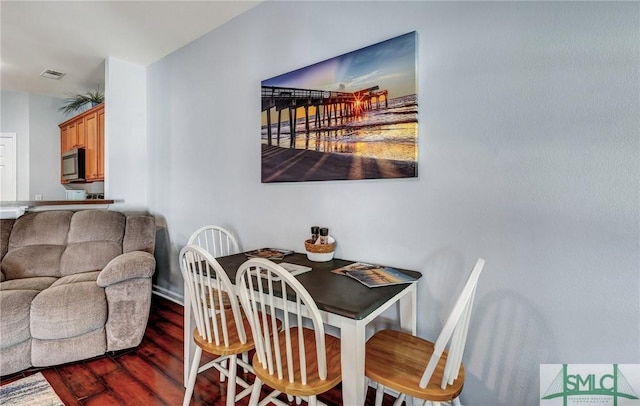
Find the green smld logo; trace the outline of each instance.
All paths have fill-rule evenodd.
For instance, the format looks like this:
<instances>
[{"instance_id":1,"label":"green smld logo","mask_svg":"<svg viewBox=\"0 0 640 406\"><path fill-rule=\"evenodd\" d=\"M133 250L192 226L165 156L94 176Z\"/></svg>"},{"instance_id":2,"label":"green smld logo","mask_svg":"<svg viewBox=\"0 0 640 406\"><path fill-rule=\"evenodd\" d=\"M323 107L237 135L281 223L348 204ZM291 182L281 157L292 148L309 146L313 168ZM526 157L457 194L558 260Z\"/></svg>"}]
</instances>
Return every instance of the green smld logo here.
<instances>
[{"instance_id":1,"label":"green smld logo","mask_svg":"<svg viewBox=\"0 0 640 406\"><path fill-rule=\"evenodd\" d=\"M589 399L589 397L609 397L613 402L613 406L617 406L619 397L634 400L638 400L639 398L625 377L618 368L618 364L612 364L612 369L611 373L576 373L572 374L568 373L568 364L562 364L562 368L544 394L541 399L546 400L557 398L563 398L563 405L567 406L567 402L568 398L578 396L582 397L580 403L589 403L593 404L595 399Z\"/></svg>"}]
</instances>

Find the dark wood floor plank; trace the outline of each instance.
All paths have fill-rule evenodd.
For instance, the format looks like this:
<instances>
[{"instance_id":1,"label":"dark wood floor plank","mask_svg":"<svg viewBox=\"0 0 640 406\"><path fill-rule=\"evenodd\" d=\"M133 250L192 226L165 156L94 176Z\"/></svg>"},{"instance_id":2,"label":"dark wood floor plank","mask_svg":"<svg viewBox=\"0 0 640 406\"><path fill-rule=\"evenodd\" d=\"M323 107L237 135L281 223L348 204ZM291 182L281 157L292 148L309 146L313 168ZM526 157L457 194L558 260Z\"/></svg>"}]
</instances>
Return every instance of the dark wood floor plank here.
<instances>
[{"instance_id":1,"label":"dark wood floor plank","mask_svg":"<svg viewBox=\"0 0 640 406\"><path fill-rule=\"evenodd\" d=\"M195 405L208 404L225 404L227 381L223 382L220 382L220 374L216 368L211 368L198 374L196 380L194 391L192 395L192 399L191 404ZM202 366L209 362L212 358L204 353L199 364L201 366ZM243 405L243 402L238 402L237 405ZM238 388L238 394L240 391Z\"/></svg>"},{"instance_id":2,"label":"dark wood floor plank","mask_svg":"<svg viewBox=\"0 0 640 406\"><path fill-rule=\"evenodd\" d=\"M144 358L158 369L163 369L168 376L177 382L183 382L183 364L182 360L175 357L151 340L144 340L138 348L137 354Z\"/></svg>"},{"instance_id":3,"label":"dark wood floor plank","mask_svg":"<svg viewBox=\"0 0 640 406\"><path fill-rule=\"evenodd\" d=\"M106 392L87 399L83 406L120 406L125 404L125 400L124 400L119 397L113 392Z\"/></svg>"},{"instance_id":4,"label":"dark wood floor plank","mask_svg":"<svg viewBox=\"0 0 640 406\"><path fill-rule=\"evenodd\" d=\"M63 380L67 386L79 400L87 398L103 392L106 390L105 386L101 382L84 363L80 362L65 366L64 368L59 368L58 370Z\"/></svg>"},{"instance_id":5,"label":"dark wood floor plank","mask_svg":"<svg viewBox=\"0 0 640 406\"><path fill-rule=\"evenodd\" d=\"M41 371L43 375L52 387L58 396L66 406L80 406L81 404L73 392L67 386L61 376L55 368L49 368Z\"/></svg>"},{"instance_id":6,"label":"dark wood floor plank","mask_svg":"<svg viewBox=\"0 0 640 406\"><path fill-rule=\"evenodd\" d=\"M184 397L184 390L181 382L177 382L168 377L163 371L157 369L141 357L133 354L127 354L118 358L118 362L129 374L137 379L141 383L148 388L153 391L154 395L160 398L166 403L170 405L177 405L181 404Z\"/></svg>"},{"instance_id":7,"label":"dark wood floor plank","mask_svg":"<svg viewBox=\"0 0 640 406\"><path fill-rule=\"evenodd\" d=\"M179 403L166 404L151 391L135 379L135 378L125 371L118 369L104 376L103 378L110 391L117 394L123 401L123 406L128 405L165 405L169 406L178 405Z\"/></svg>"},{"instance_id":8,"label":"dark wood floor plank","mask_svg":"<svg viewBox=\"0 0 640 406\"><path fill-rule=\"evenodd\" d=\"M119 368L119 366L112 358L108 357L103 357L95 359L86 362L87 367L98 377L101 377Z\"/></svg>"},{"instance_id":9,"label":"dark wood floor plank","mask_svg":"<svg viewBox=\"0 0 640 406\"><path fill-rule=\"evenodd\" d=\"M175 339L180 341L184 341L184 333L183 328L179 327L172 323L165 321L157 321L156 326L159 330Z\"/></svg>"},{"instance_id":10,"label":"dark wood floor plank","mask_svg":"<svg viewBox=\"0 0 640 406\"><path fill-rule=\"evenodd\" d=\"M154 315L164 320L172 323L181 328L183 327L183 323L184 317L182 312L179 313L166 308L158 308Z\"/></svg>"},{"instance_id":11,"label":"dark wood floor plank","mask_svg":"<svg viewBox=\"0 0 640 406\"><path fill-rule=\"evenodd\" d=\"M182 361L184 354L184 350L183 339L178 340L162 333L163 332L154 326L151 326L147 328L145 335L145 339L150 340L158 346L176 358Z\"/></svg>"}]
</instances>

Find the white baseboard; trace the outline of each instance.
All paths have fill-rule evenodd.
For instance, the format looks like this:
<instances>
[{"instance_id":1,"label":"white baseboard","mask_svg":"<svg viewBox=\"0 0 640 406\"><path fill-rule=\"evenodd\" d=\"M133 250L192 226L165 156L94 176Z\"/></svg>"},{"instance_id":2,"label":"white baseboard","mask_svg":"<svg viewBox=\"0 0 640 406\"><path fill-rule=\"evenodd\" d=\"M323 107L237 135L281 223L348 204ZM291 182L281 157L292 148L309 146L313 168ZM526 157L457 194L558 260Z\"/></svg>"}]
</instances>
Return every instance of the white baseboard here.
<instances>
[{"instance_id":1,"label":"white baseboard","mask_svg":"<svg viewBox=\"0 0 640 406\"><path fill-rule=\"evenodd\" d=\"M180 305L184 306L184 297L173 292L167 289L161 287L154 284L152 287L152 293L156 295L164 298Z\"/></svg>"}]
</instances>

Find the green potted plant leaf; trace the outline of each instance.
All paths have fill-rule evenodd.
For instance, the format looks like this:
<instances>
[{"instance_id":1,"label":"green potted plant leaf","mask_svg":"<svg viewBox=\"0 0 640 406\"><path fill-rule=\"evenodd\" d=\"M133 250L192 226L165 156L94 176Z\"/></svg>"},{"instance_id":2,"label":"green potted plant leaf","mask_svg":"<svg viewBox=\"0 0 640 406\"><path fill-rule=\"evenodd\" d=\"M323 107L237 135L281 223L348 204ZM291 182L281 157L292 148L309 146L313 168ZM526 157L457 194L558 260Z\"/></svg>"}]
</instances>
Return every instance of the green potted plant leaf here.
<instances>
[{"instance_id":1,"label":"green potted plant leaf","mask_svg":"<svg viewBox=\"0 0 640 406\"><path fill-rule=\"evenodd\" d=\"M91 108L99 104L104 102L104 93L99 89L93 91L89 91L83 94L69 94L69 97L63 100L63 105L58 109L68 115L79 110L88 103L91 103Z\"/></svg>"}]
</instances>

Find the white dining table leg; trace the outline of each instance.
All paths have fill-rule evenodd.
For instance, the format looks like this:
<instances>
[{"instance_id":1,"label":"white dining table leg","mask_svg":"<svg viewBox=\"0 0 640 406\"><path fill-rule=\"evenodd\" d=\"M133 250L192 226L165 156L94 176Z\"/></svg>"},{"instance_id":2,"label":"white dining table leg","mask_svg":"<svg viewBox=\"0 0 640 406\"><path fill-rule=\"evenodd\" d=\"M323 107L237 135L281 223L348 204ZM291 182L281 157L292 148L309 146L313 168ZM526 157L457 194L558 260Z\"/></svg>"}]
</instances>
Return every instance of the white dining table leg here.
<instances>
[{"instance_id":1,"label":"white dining table leg","mask_svg":"<svg viewBox=\"0 0 640 406\"><path fill-rule=\"evenodd\" d=\"M408 291L405 295L400 298L399 303L400 326L402 330L413 335L416 335L417 329L417 283L414 283L409 286Z\"/></svg>"},{"instance_id":2,"label":"white dining table leg","mask_svg":"<svg viewBox=\"0 0 640 406\"><path fill-rule=\"evenodd\" d=\"M348 405L359 406L364 405L365 397L365 387L366 379L364 374L365 368L365 322L361 320L343 319L341 327L341 355L342 387L343 405Z\"/></svg>"}]
</instances>

